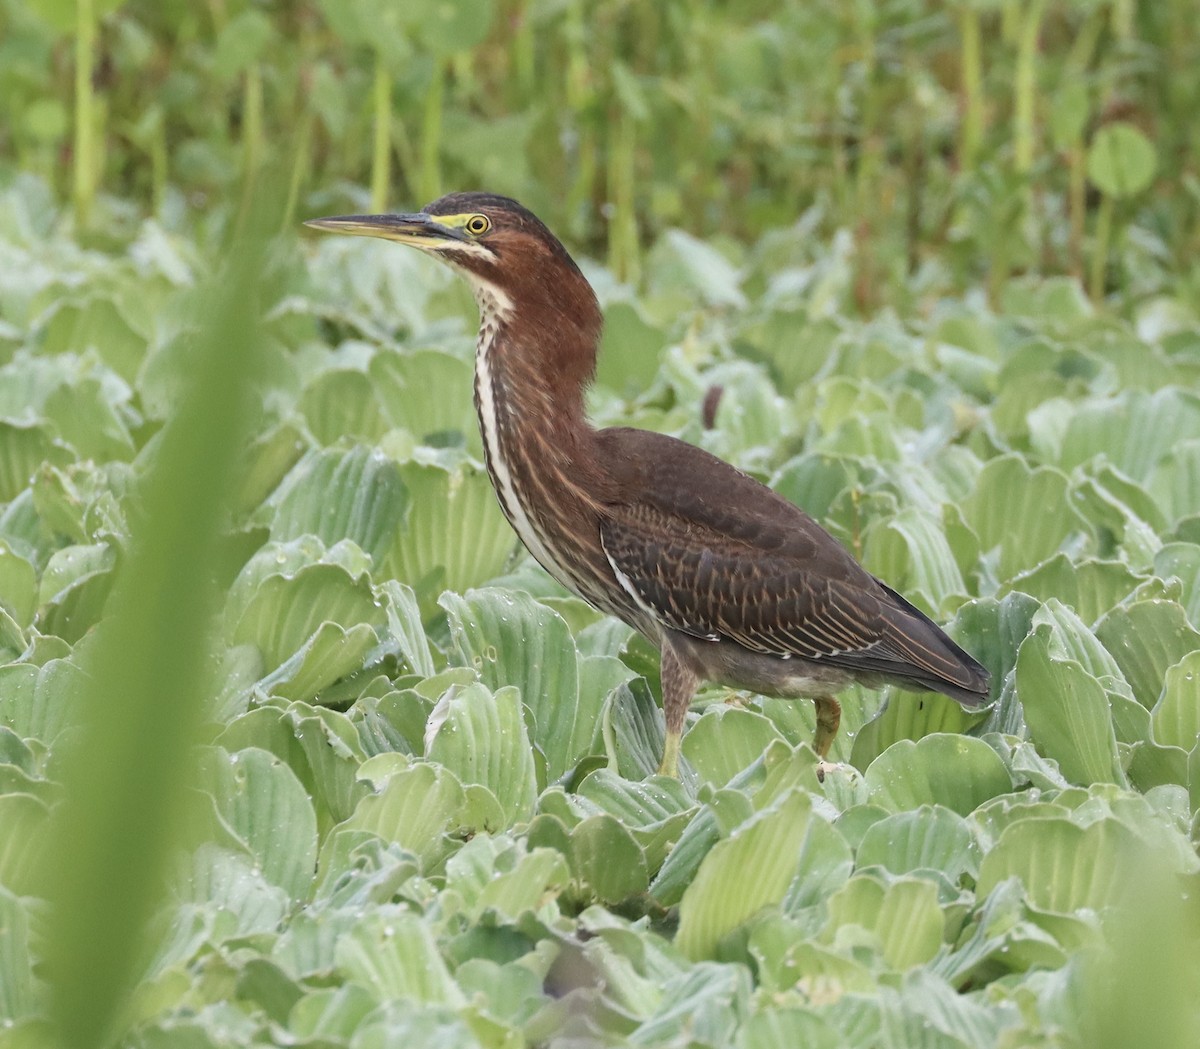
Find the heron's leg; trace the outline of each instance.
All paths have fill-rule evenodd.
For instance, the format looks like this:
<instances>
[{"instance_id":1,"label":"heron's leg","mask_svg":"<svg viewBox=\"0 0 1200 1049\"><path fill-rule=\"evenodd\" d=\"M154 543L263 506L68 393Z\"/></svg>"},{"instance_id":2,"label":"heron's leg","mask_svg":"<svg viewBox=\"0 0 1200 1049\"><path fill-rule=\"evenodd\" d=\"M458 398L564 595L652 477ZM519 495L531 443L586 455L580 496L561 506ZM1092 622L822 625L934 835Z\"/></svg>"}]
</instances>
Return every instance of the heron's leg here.
<instances>
[{"instance_id":1,"label":"heron's leg","mask_svg":"<svg viewBox=\"0 0 1200 1049\"><path fill-rule=\"evenodd\" d=\"M658 770L659 774L678 778L678 756L685 717L698 682L695 673L682 662L667 640L662 647L661 677L666 733L663 757Z\"/></svg>"},{"instance_id":2,"label":"heron's leg","mask_svg":"<svg viewBox=\"0 0 1200 1049\"><path fill-rule=\"evenodd\" d=\"M822 763L827 758L830 748L837 734L841 717L840 704L832 697L819 697L814 699L816 711L816 728L814 736L813 748Z\"/></svg>"}]
</instances>

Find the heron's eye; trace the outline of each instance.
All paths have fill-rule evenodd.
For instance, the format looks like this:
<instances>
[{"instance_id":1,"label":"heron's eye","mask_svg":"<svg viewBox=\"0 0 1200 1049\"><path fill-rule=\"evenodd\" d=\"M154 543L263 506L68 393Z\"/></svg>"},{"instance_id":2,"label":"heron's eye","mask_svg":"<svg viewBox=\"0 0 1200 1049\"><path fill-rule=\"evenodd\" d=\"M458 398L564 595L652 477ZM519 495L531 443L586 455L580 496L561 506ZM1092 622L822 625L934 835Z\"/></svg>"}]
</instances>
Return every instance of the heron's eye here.
<instances>
[{"instance_id":1,"label":"heron's eye","mask_svg":"<svg viewBox=\"0 0 1200 1049\"><path fill-rule=\"evenodd\" d=\"M477 214L468 218L464 225L465 231L474 236L478 236L488 231L492 225L490 221L485 215Z\"/></svg>"}]
</instances>

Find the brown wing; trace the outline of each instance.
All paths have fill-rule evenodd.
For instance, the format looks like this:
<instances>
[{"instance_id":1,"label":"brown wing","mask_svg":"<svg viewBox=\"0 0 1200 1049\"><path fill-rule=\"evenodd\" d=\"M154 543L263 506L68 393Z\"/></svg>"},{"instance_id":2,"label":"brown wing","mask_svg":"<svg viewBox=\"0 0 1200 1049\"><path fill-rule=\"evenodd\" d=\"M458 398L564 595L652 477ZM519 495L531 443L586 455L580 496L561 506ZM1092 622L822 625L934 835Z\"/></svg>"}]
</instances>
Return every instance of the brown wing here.
<instances>
[{"instance_id":1,"label":"brown wing","mask_svg":"<svg viewBox=\"0 0 1200 1049\"><path fill-rule=\"evenodd\" d=\"M641 605L670 628L711 640L729 640L756 652L805 659L901 679L946 692L962 702L979 703L987 696L987 672L924 615L864 570L841 545L796 506L717 458L674 439L632 430L603 431L614 475L636 470L623 487L632 498L612 504L600 530L604 550L619 581Z\"/></svg>"}]
</instances>

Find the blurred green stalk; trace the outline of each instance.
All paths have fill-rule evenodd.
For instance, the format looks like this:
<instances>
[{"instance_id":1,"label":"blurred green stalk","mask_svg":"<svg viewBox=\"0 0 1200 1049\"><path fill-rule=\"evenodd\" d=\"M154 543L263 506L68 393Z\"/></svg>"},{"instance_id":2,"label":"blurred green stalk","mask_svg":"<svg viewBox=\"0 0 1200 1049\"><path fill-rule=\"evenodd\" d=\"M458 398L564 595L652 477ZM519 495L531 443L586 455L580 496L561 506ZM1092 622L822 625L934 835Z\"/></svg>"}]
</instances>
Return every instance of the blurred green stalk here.
<instances>
[{"instance_id":1,"label":"blurred green stalk","mask_svg":"<svg viewBox=\"0 0 1200 1049\"><path fill-rule=\"evenodd\" d=\"M60 759L64 798L54 814L44 876L50 907L43 971L51 988L50 1009L63 1049L95 1049L109 1044L119 1033L128 995L142 975L145 924L164 900L166 862L188 825L183 813L193 745L211 692L208 638L216 602L214 553L248 428L252 384L261 350L254 291L263 281L264 239L256 234L237 239L228 250L229 265L196 314L208 327L197 337L188 371L190 379L156 445L145 453L151 462L130 508L131 533L115 587L83 660L91 682L82 705L85 715ZM259 228L268 220L261 194L247 224Z\"/></svg>"},{"instance_id":2,"label":"blurred green stalk","mask_svg":"<svg viewBox=\"0 0 1200 1049\"><path fill-rule=\"evenodd\" d=\"M82 230L89 224L95 185L94 176L93 67L96 26L93 0L76 0L75 76L74 81L75 104L73 154L73 199L76 227Z\"/></svg>"},{"instance_id":3,"label":"blurred green stalk","mask_svg":"<svg viewBox=\"0 0 1200 1049\"><path fill-rule=\"evenodd\" d=\"M962 106L960 165L964 172L972 171L977 164L982 142L984 118L983 110L981 33L979 12L972 4L962 4L959 9Z\"/></svg>"},{"instance_id":4,"label":"blurred green stalk","mask_svg":"<svg viewBox=\"0 0 1200 1049\"><path fill-rule=\"evenodd\" d=\"M420 191L418 195L423 202L431 201L440 194L440 150L444 95L447 72L445 60L440 60L434 65L433 78L425 97L421 145Z\"/></svg>"},{"instance_id":5,"label":"blurred green stalk","mask_svg":"<svg viewBox=\"0 0 1200 1049\"><path fill-rule=\"evenodd\" d=\"M1047 0L1030 0L1023 12L1018 33L1014 107L1014 166L1018 174L1027 177L1032 169L1036 146L1036 133L1035 118L1037 81L1036 77L1039 34Z\"/></svg>"},{"instance_id":6,"label":"blurred green stalk","mask_svg":"<svg viewBox=\"0 0 1200 1049\"><path fill-rule=\"evenodd\" d=\"M373 140L371 182L371 199L372 209L376 214L386 210L390 179L391 80L383 53L378 50L375 57L375 66L373 86Z\"/></svg>"}]
</instances>

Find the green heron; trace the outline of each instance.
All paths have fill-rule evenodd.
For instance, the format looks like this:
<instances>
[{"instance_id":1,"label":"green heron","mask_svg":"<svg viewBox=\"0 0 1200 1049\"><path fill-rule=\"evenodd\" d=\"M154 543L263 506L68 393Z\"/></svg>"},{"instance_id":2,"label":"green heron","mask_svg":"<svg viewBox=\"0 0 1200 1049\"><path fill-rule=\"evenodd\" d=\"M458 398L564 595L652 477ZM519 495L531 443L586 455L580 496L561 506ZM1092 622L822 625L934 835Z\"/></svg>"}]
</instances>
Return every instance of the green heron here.
<instances>
[{"instance_id":1,"label":"green heron","mask_svg":"<svg viewBox=\"0 0 1200 1049\"><path fill-rule=\"evenodd\" d=\"M841 722L835 692L851 681L938 691L971 708L988 700L989 673L918 609L869 573L804 511L764 485L707 452L669 436L630 428L593 429L587 418L583 399L596 367L602 316L594 291L562 244L535 215L511 199L484 193L452 193L414 214L344 216L311 220L308 225L328 231L381 238L411 245L452 265L472 287L481 315L475 363L474 394L487 468L503 512L532 556L559 582L597 608L622 619L659 647L666 736L660 772L675 776L686 711L700 681L786 698L813 697L816 705L815 752L824 760Z\"/></svg>"}]
</instances>

